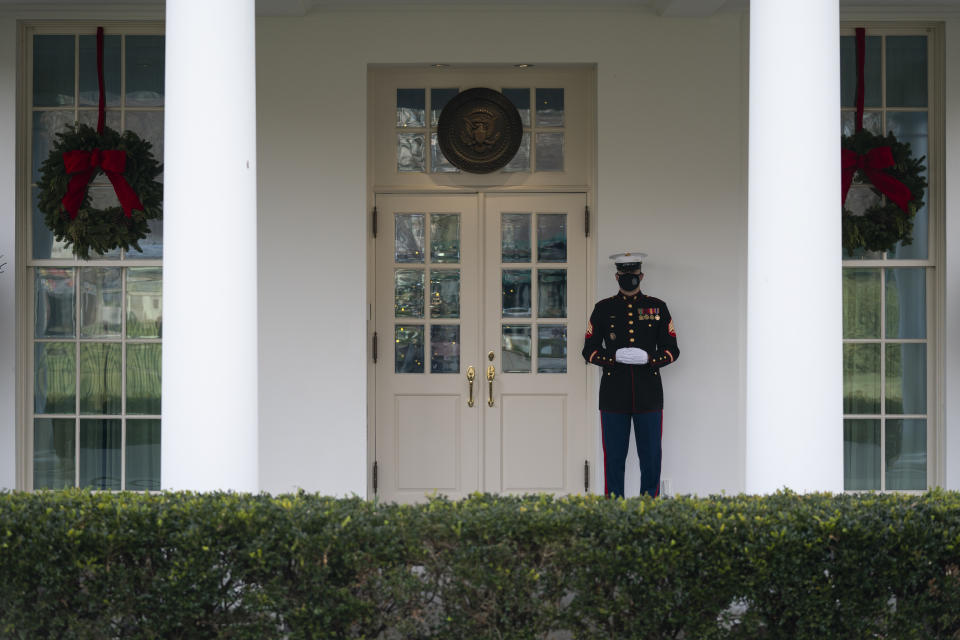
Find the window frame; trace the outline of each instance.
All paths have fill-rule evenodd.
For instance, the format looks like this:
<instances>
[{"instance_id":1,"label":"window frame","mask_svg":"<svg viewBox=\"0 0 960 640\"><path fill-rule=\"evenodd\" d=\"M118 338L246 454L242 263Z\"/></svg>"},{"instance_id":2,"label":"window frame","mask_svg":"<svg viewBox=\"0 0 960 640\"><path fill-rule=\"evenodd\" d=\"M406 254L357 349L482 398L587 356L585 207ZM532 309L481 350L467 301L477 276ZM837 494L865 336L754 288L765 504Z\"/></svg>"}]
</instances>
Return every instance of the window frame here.
<instances>
[{"instance_id":1,"label":"window frame","mask_svg":"<svg viewBox=\"0 0 960 640\"><path fill-rule=\"evenodd\" d=\"M33 114L35 110L73 112L75 119L81 111L97 111L96 105L80 105L76 97L79 90L79 36L94 35L98 26L104 27L105 35L137 36L144 35L166 36L162 20L149 19L141 21L22 21L18 26L17 132L16 157L16 280L17 340L16 438L17 456L16 486L21 490L34 491L34 392L35 378L34 345L39 341L65 341L77 344L96 342L121 345L121 403L126 393L127 366L126 362L127 346L134 344L162 344L162 338L131 338L126 335L127 297L127 274L130 268L162 268L163 258L132 258L123 257L82 260L75 257L34 259L33 254L32 221L33 211L33 145ZM79 269L85 267L111 267L120 269L121 334L114 338L81 338L79 322L71 339L39 339L35 337L35 270L44 267L73 268L76 320L80 315ZM74 104L70 106L33 107L33 39L35 35L74 35ZM80 420L116 419L121 421L120 466L120 488L125 489L127 453L127 420L161 420L161 414L129 414L125 408L119 414L101 418L76 411L71 417L75 422L75 462L81 458ZM108 111L119 111L123 129L128 112L164 112L165 105L146 107L128 107L122 99L120 104L106 107ZM122 97L126 85L125 37L121 42L120 92ZM80 470L78 463L74 471L74 486L77 486ZM79 372L80 359L74 364ZM79 389L79 375L74 382Z\"/></svg>"},{"instance_id":2,"label":"window frame","mask_svg":"<svg viewBox=\"0 0 960 640\"><path fill-rule=\"evenodd\" d=\"M843 344L880 344L880 411L876 414L842 414L844 423L847 419L880 419L880 490L844 489L846 493L877 492L920 493L936 486L942 486L945 480L944 411L944 359L941 346L945 343L945 236L943 232L945 219L945 92L944 29L943 23L927 22L906 22L852 21L843 20L840 26L840 36L854 36L856 27L865 27L868 36L900 36L921 35L927 37L928 100L926 109L928 116L927 190L926 201L928 212L928 251L926 259L890 258L884 253L878 258L850 258L843 252L840 268L878 269L880 273L880 338L841 338ZM927 461L926 486L923 490L886 489L886 425L888 418L886 410L886 344L925 342L927 347L926 380ZM926 291L926 337L922 339L887 338L886 333L886 270L897 268L924 268ZM869 107L864 111L880 111L885 126L887 113L918 111L922 108L888 108L886 101L886 49L885 40L881 46L881 103L879 107ZM841 114L854 111L854 107L841 107ZM889 414L906 419L917 414Z\"/></svg>"}]
</instances>

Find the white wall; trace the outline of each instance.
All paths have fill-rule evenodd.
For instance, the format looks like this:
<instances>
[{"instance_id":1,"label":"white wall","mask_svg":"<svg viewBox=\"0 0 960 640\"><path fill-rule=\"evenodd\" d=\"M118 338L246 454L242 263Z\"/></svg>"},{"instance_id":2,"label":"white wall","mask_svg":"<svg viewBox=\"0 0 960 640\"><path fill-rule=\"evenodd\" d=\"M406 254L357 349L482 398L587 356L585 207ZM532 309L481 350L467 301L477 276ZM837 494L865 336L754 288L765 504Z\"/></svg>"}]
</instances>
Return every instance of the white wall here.
<instances>
[{"instance_id":1,"label":"white wall","mask_svg":"<svg viewBox=\"0 0 960 640\"><path fill-rule=\"evenodd\" d=\"M316 11L304 18L262 18L257 23L260 303L260 476L262 489L276 493L299 487L331 493L365 493L367 484L366 367L367 64L383 63L510 63L523 62L596 63L598 72L597 297L610 295L615 289L605 256L635 245L647 250L645 292L667 300L676 323L682 356L665 371L664 475L677 493L743 490L742 376L746 221L742 15L725 13L710 19L669 19L625 9L420 9Z\"/></svg>"},{"instance_id":2,"label":"white wall","mask_svg":"<svg viewBox=\"0 0 960 640\"><path fill-rule=\"evenodd\" d=\"M16 483L16 415L15 411L16 369L16 319L15 266L16 212L15 205L16 101L16 21L0 13L0 257L0 264L7 262L0 276L0 488L14 488Z\"/></svg>"}]
</instances>

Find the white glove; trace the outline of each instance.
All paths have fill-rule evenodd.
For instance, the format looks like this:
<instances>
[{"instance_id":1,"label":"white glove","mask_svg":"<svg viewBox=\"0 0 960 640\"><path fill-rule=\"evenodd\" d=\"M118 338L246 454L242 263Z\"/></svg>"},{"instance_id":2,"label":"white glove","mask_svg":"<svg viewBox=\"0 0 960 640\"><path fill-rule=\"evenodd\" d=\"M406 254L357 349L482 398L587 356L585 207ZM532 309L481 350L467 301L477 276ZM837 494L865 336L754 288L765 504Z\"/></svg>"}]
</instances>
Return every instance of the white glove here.
<instances>
[{"instance_id":1,"label":"white glove","mask_svg":"<svg viewBox=\"0 0 960 640\"><path fill-rule=\"evenodd\" d=\"M640 365L647 364L649 360L649 357L646 351L638 348L621 348L616 351L615 358L617 362L634 365Z\"/></svg>"}]
</instances>

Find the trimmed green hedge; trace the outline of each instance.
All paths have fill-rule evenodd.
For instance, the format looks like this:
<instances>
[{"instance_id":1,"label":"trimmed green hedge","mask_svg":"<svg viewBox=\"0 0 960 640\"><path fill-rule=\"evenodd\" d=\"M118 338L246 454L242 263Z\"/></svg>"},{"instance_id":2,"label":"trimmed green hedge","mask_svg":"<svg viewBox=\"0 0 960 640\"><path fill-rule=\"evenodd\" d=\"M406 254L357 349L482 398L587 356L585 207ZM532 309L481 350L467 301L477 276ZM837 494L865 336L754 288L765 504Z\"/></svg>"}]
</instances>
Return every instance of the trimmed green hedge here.
<instances>
[{"instance_id":1,"label":"trimmed green hedge","mask_svg":"<svg viewBox=\"0 0 960 640\"><path fill-rule=\"evenodd\" d=\"M936 491L921 495L826 495L609 500L595 497L511 497L479 495L459 503L438 499L414 507L303 494L274 497L262 495L93 493L74 491L0 494L0 638L378 638L543 638L555 630L563 637L588 638L781 639L960 638L960 494Z\"/></svg>"}]
</instances>

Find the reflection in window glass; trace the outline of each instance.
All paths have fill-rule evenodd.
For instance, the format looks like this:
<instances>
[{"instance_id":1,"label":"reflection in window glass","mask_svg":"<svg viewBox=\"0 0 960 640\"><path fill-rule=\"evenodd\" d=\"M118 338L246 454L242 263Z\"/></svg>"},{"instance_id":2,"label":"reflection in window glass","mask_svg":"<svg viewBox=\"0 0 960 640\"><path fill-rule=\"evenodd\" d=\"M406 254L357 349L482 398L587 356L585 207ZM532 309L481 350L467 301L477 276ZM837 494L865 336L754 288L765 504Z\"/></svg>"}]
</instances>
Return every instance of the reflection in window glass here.
<instances>
[{"instance_id":1,"label":"reflection in window glass","mask_svg":"<svg viewBox=\"0 0 960 640\"><path fill-rule=\"evenodd\" d=\"M567 290L566 269L538 269L538 318L566 318L566 294Z\"/></svg>"},{"instance_id":2,"label":"reflection in window glass","mask_svg":"<svg viewBox=\"0 0 960 640\"><path fill-rule=\"evenodd\" d=\"M34 35L33 40L33 105L39 107L72 105L74 101L74 35Z\"/></svg>"},{"instance_id":3,"label":"reflection in window glass","mask_svg":"<svg viewBox=\"0 0 960 640\"><path fill-rule=\"evenodd\" d=\"M562 127L564 123L564 89L560 88L537 88L536 91L536 127Z\"/></svg>"},{"instance_id":4,"label":"reflection in window glass","mask_svg":"<svg viewBox=\"0 0 960 640\"><path fill-rule=\"evenodd\" d=\"M121 344L117 342L109 343L90 343L82 342L80 346L80 364L79 368L80 384L80 413L85 414L104 414L115 415L121 413L121 393L122 379Z\"/></svg>"},{"instance_id":5,"label":"reflection in window glass","mask_svg":"<svg viewBox=\"0 0 960 640\"><path fill-rule=\"evenodd\" d=\"M157 343L148 344L127 344L126 408L127 414L156 415L161 414L161 372L162 358L161 345Z\"/></svg>"},{"instance_id":6,"label":"reflection in window glass","mask_svg":"<svg viewBox=\"0 0 960 640\"><path fill-rule=\"evenodd\" d=\"M417 89L402 89L397 89L397 127L423 127L425 124L425 89L421 88Z\"/></svg>"},{"instance_id":7,"label":"reflection in window glass","mask_svg":"<svg viewBox=\"0 0 960 640\"><path fill-rule=\"evenodd\" d=\"M888 414L926 414L926 397L927 393L926 380L926 345L922 343L905 343L903 344L886 344L885 379L885 409Z\"/></svg>"},{"instance_id":8,"label":"reflection in window glass","mask_svg":"<svg viewBox=\"0 0 960 640\"><path fill-rule=\"evenodd\" d=\"M531 262L531 213L503 213L501 223L501 246L502 262L507 263Z\"/></svg>"},{"instance_id":9,"label":"reflection in window glass","mask_svg":"<svg viewBox=\"0 0 960 640\"><path fill-rule=\"evenodd\" d=\"M458 269L437 270L433 269L430 273L430 300L431 318L458 318L460 309L460 273Z\"/></svg>"},{"instance_id":10,"label":"reflection in window glass","mask_svg":"<svg viewBox=\"0 0 960 640\"><path fill-rule=\"evenodd\" d=\"M127 425L126 454L126 468L125 489L136 491L156 491L160 490L161 421L156 419L144 419L142 420L128 420Z\"/></svg>"},{"instance_id":11,"label":"reflection in window glass","mask_svg":"<svg viewBox=\"0 0 960 640\"><path fill-rule=\"evenodd\" d=\"M73 414L76 410L76 345L72 342L36 342L34 346L34 411L38 414Z\"/></svg>"},{"instance_id":12,"label":"reflection in window glass","mask_svg":"<svg viewBox=\"0 0 960 640\"><path fill-rule=\"evenodd\" d=\"M436 127L438 123L440 114L448 102L460 92L457 88L431 88L431 126Z\"/></svg>"},{"instance_id":13,"label":"reflection in window glass","mask_svg":"<svg viewBox=\"0 0 960 640\"><path fill-rule=\"evenodd\" d=\"M880 410L880 344L865 344L849 343L843 345L843 362L844 406L843 410L845 414L878 414Z\"/></svg>"},{"instance_id":14,"label":"reflection in window glass","mask_svg":"<svg viewBox=\"0 0 960 640\"><path fill-rule=\"evenodd\" d=\"M395 373L424 373L424 325L395 325Z\"/></svg>"},{"instance_id":15,"label":"reflection in window glass","mask_svg":"<svg viewBox=\"0 0 960 640\"><path fill-rule=\"evenodd\" d=\"M531 325L513 325L503 324L502 329L502 355L501 359L503 371L507 373L526 373L531 371Z\"/></svg>"},{"instance_id":16,"label":"reflection in window glass","mask_svg":"<svg viewBox=\"0 0 960 640\"><path fill-rule=\"evenodd\" d=\"M872 269L847 268L842 271L843 291L842 303L843 307L843 338L880 338L881 302L880 296L881 282L881 269Z\"/></svg>"},{"instance_id":17,"label":"reflection in window glass","mask_svg":"<svg viewBox=\"0 0 960 640\"><path fill-rule=\"evenodd\" d=\"M898 338L905 339L926 337L926 291L925 270L920 268L885 269L885 288L886 302L885 307L886 325L885 332L887 338Z\"/></svg>"},{"instance_id":18,"label":"reflection in window glass","mask_svg":"<svg viewBox=\"0 0 960 640\"><path fill-rule=\"evenodd\" d=\"M503 95L510 100L512 104L516 107L520 115L523 127L531 127L530 114L530 88L504 88L502 91Z\"/></svg>"},{"instance_id":19,"label":"reflection in window glass","mask_svg":"<svg viewBox=\"0 0 960 640\"><path fill-rule=\"evenodd\" d=\"M435 213L430 215L430 229L431 263L458 263L460 259L460 215L455 213Z\"/></svg>"},{"instance_id":20,"label":"reflection in window glass","mask_svg":"<svg viewBox=\"0 0 960 640\"><path fill-rule=\"evenodd\" d=\"M431 132L431 172L436 173L458 173L460 170L451 163L449 161L443 153L438 141L438 134L435 132Z\"/></svg>"},{"instance_id":21,"label":"reflection in window glass","mask_svg":"<svg viewBox=\"0 0 960 640\"><path fill-rule=\"evenodd\" d=\"M75 419L47 419L39 418L34 420L33 467L33 486L34 490L45 489L59 489L73 487L75 482Z\"/></svg>"},{"instance_id":22,"label":"reflection in window glass","mask_svg":"<svg viewBox=\"0 0 960 640\"><path fill-rule=\"evenodd\" d=\"M927 40L926 36L886 36L886 67L887 107L926 107L928 102L928 85Z\"/></svg>"},{"instance_id":23,"label":"reflection in window glass","mask_svg":"<svg viewBox=\"0 0 960 640\"><path fill-rule=\"evenodd\" d=\"M120 337L122 322L122 300L121 269L117 267L84 267L79 270L80 328L80 337L89 338Z\"/></svg>"},{"instance_id":24,"label":"reflection in window glass","mask_svg":"<svg viewBox=\"0 0 960 640\"><path fill-rule=\"evenodd\" d=\"M130 268L126 270L127 281L126 292L127 316L127 336L131 338L160 338L162 333L162 269L158 267L147 267L143 268Z\"/></svg>"},{"instance_id":25,"label":"reflection in window glass","mask_svg":"<svg viewBox=\"0 0 960 640\"><path fill-rule=\"evenodd\" d=\"M425 151L424 149L425 137L423 133L410 133L402 132L397 134L397 169L401 172L423 172L425 169Z\"/></svg>"},{"instance_id":26,"label":"reflection in window glass","mask_svg":"<svg viewBox=\"0 0 960 640\"><path fill-rule=\"evenodd\" d=\"M536 171L564 171L564 133L536 133Z\"/></svg>"},{"instance_id":27,"label":"reflection in window glass","mask_svg":"<svg viewBox=\"0 0 960 640\"><path fill-rule=\"evenodd\" d=\"M460 325L439 325L433 324L431 328L431 373L458 373L460 369Z\"/></svg>"},{"instance_id":28,"label":"reflection in window glass","mask_svg":"<svg viewBox=\"0 0 960 640\"><path fill-rule=\"evenodd\" d=\"M886 490L923 490L927 488L927 425L925 419L898 419L886 421L885 448L886 475L885 480Z\"/></svg>"},{"instance_id":29,"label":"reflection in window glass","mask_svg":"<svg viewBox=\"0 0 960 640\"><path fill-rule=\"evenodd\" d=\"M75 337L75 307L74 270L70 268L41 268L35 268L34 286L35 290L35 338Z\"/></svg>"},{"instance_id":30,"label":"reflection in window glass","mask_svg":"<svg viewBox=\"0 0 960 640\"><path fill-rule=\"evenodd\" d=\"M565 262L567 257L566 214L554 214L537 214L538 262Z\"/></svg>"},{"instance_id":31,"label":"reflection in window glass","mask_svg":"<svg viewBox=\"0 0 960 640\"><path fill-rule=\"evenodd\" d=\"M424 318L424 279L425 275L423 269L395 269L395 317L400 318L408 317L413 318Z\"/></svg>"},{"instance_id":32,"label":"reflection in window glass","mask_svg":"<svg viewBox=\"0 0 960 640\"><path fill-rule=\"evenodd\" d=\"M567 329L565 325L538 325L538 373L567 373Z\"/></svg>"},{"instance_id":33,"label":"reflection in window glass","mask_svg":"<svg viewBox=\"0 0 960 640\"><path fill-rule=\"evenodd\" d=\"M165 83L165 38L161 35L137 35L126 37L126 106L160 106L164 104Z\"/></svg>"},{"instance_id":34,"label":"reflection in window glass","mask_svg":"<svg viewBox=\"0 0 960 640\"><path fill-rule=\"evenodd\" d=\"M844 490L879 490L881 472L880 419L857 420L848 419L844 421Z\"/></svg>"},{"instance_id":35,"label":"reflection in window glass","mask_svg":"<svg viewBox=\"0 0 960 640\"><path fill-rule=\"evenodd\" d=\"M530 132L525 132L522 136L520 145L517 152L507 165L501 170L504 172L530 172Z\"/></svg>"},{"instance_id":36,"label":"reflection in window glass","mask_svg":"<svg viewBox=\"0 0 960 640\"><path fill-rule=\"evenodd\" d=\"M420 213L403 214L399 213L395 215L395 263L424 263L424 214Z\"/></svg>"},{"instance_id":37,"label":"reflection in window glass","mask_svg":"<svg viewBox=\"0 0 960 640\"><path fill-rule=\"evenodd\" d=\"M82 419L80 423L79 487L100 490L121 490L121 436L122 430L121 421L117 419Z\"/></svg>"},{"instance_id":38,"label":"reflection in window glass","mask_svg":"<svg viewBox=\"0 0 960 640\"><path fill-rule=\"evenodd\" d=\"M502 317L531 317L531 273L530 269L522 270L506 270L502 270Z\"/></svg>"}]
</instances>

